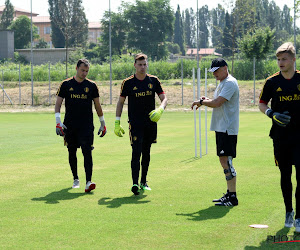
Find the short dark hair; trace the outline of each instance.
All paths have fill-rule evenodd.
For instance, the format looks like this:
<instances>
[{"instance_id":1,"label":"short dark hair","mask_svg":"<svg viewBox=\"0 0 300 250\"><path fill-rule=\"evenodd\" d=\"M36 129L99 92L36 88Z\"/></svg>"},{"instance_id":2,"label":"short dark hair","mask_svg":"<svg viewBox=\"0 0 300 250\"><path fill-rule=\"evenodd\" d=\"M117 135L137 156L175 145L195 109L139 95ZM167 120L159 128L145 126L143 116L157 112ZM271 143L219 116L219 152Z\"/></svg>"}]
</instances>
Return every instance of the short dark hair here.
<instances>
[{"instance_id":1,"label":"short dark hair","mask_svg":"<svg viewBox=\"0 0 300 250\"><path fill-rule=\"evenodd\" d=\"M135 55L135 64L137 60L147 60L147 58L148 58L146 54L142 53L139 53Z\"/></svg>"},{"instance_id":2,"label":"short dark hair","mask_svg":"<svg viewBox=\"0 0 300 250\"><path fill-rule=\"evenodd\" d=\"M86 59L79 59L77 63L77 68L79 68L81 64L84 64L84 66L88 66L89 68L90 64L89 61Z\"/></svg>"}]
</instances>

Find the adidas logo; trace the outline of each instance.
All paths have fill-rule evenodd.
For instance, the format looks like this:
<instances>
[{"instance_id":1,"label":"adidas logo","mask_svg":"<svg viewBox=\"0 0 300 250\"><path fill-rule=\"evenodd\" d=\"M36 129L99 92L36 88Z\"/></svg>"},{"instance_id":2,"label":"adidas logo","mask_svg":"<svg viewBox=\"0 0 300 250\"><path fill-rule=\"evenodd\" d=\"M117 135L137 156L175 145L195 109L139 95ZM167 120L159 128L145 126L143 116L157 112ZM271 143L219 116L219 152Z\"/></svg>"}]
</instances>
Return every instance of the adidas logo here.
<instances>
[{"instance_id":1,"label":"adidas logo","mask_svg":"<svg viewBox=\"0 0 300 250\"><path fill-rule=\"evenodd\" d=\"M137 90L138 88L136 86L132 89L134 90Z\"/></svg>"},{"instance_id":2,"label":"adidas logo","mask_svg":"<svg viewBox=\"0 0 300 250\"><path fill-rule=\"evenodd\" d=\"M280 87L275 91L278 92L282 91L282 89Z\"/></svg>"},{"instance_id":3,"label":"adidas logo","mask_svg":"<svg viewBox=\"0 0 300 250\"><path fill-rule=\"evenodd\" d=\"M224 154L224 150L222 150L221 149L220 154Z\"/></svg>"},{"instance_id":4,"label":"adidas logo","mask_svg":"<svg viewBox=\"0 0 300 250\"><path fill-rule=\"evenodd\" d=\"M74 91L74 89L72 87L68 90L70 91Z\"/></svg>"}]
</instances>

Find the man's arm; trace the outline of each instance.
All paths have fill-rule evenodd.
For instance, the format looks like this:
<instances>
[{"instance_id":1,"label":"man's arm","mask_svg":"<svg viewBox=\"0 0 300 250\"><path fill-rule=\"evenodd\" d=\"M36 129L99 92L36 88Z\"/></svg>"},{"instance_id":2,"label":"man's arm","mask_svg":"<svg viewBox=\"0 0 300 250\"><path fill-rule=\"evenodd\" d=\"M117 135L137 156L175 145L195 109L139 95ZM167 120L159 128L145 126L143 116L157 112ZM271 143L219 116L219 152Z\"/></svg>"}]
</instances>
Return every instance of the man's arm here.
<instances>
[{"instance_id":1,"label":"man's arm","mask_svg":"<svg viewBox=\"0 0 300 250\"><path fill-rule=\"evenodd\" d=\"M221 107L227 100L227 99L221 96L220 96L215 99L210 99L204 96L199 99L201 100L194 101L192 104L191 108L193 109L193 106L197 106L196 109L197 109L203 105L208 107L215 108Z\"/></svg>"},{"instance_id":2,"label":"man's arm","mask_svg":"<svg viewBox=\"0 0 300 250\"><path fill-rule=\"evenodd\" d=\"M258 106L259 106L259 110L263 113L265 114L266 110L269 109L268 105L264 103L260 102Z\"/></svg>"},{"instance_id":3,"label":"man's arm","mask_svg":"<svg viewBox=\"0 0 300 250\"><path fill-rule=\"evenodd\" d=\"M60 113L61 106L63 101L63 98L59 96L58 95L56 100L55 107L55 113Z\"/></svg>"},{"instance_id":4,"label":"man's arm","mask_svg":"<svg viewBox=\"0 0 300 250\"><path fill-rule=\"evenodd\" d=\"M119 100L117 104L116 113L116 117L121 117L124 104L124 103L126 99L126 97L124 97L120 96L119 99Z\"/></svg>"},{"instance_id":5,"label":"man's arm","mask_svg":"<svg viewBox=\"0 0 300 250\"><path fill-rule=\"evenodd\" d=\"M165 94L161 94L158 96L161 101L161 105L159 106L162 106L164 110L166 108L167 104L167 98Z\"/></svg>"},{"instance_id":6,"label":"man's arm","mask_svg":"<svg viewBox=\"0 0 300 250\"><path fill-rule=\"evenodd\" d=\"M100 102L100 98L98 97L93 99L96 112L97 112L98 117L102 117L103 115L103 113L102 108Z\"/></svg>"}]
</instances>

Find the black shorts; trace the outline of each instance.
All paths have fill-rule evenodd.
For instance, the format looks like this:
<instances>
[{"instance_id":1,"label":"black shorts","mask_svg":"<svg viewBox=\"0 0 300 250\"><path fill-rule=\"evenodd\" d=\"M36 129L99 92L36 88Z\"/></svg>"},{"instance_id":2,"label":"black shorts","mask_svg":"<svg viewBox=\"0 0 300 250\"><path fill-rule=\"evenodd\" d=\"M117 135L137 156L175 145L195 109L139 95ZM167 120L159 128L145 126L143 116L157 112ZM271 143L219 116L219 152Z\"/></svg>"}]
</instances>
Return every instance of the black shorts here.
<instances>
[{"instance_id":1,"label":"black shorts","mask_svg":"<svg viewBox=\"0 0 300 250\"><path fill-rule=\"evenodd\" d=\"M142 125L138 125L130 124L130 121L129 124L129 130L130 142L132 146L135 143L145 143L149 144L156 143L157 141L157 123L146 124Z\"/></svg>"},{"instance_id":2,"label":"black shorts","mask_svg":"<svg viewBox=\"0 0 300 250\"><path fill-rule=\"evenodd\" d=\"M275 163L277 166L284 165L300 165L300 144L298 144L296 139L295 142L286 141L280 140L273 140Z\"/></svg>"},{"instance_id":3,"label":"black shorts","mask_svg":"<svg viewBox=\"0 0 300 250\"><path fill-rule=\"evenodd\" d=\"M215 132L216 136L216 140L217 154L219 157L222 156L232 156L234 159L236 156L237 136L238 135L228 135L226 131L226 133L220 132Z\"/></svg>"},{"instance_id":4,"label":"black shorts","mask_svg":"<svg viewBox=\"0 0 300 250\"><path fill-rule=\"evenodd\" d=\"M67 129L65 132L65 138L64 136L66 146L69 148L76 148L89 149L93 150L94 133L93 129Z\"/></svg>"}]
</instances>

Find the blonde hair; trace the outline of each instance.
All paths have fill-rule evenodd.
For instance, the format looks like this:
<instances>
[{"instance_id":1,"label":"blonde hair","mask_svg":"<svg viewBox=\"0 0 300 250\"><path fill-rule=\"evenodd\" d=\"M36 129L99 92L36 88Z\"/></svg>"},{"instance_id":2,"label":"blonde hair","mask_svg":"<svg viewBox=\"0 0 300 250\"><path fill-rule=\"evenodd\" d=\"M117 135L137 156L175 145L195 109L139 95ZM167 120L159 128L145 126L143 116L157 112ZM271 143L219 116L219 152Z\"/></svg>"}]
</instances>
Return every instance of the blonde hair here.
<instances>
[{"instance_id":1,"label":"blonde hair","mask_svg":"<svg viewBox=\"0 0 300 250\"><path fill-rule=\"evenodd\" d=\"M293 44L294 43L288 42L287 42L283 44L276 50L276 56L277 56L282 53L287 53L294 57L295 59L296 55L295 48Z\"/></svg>"}]
</instances>

